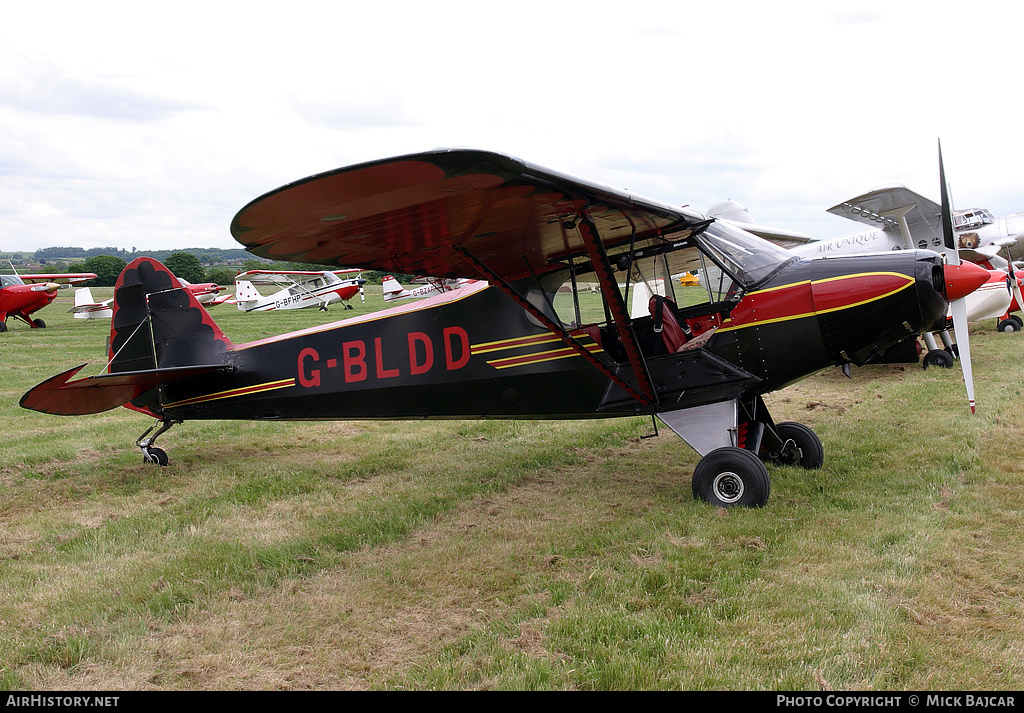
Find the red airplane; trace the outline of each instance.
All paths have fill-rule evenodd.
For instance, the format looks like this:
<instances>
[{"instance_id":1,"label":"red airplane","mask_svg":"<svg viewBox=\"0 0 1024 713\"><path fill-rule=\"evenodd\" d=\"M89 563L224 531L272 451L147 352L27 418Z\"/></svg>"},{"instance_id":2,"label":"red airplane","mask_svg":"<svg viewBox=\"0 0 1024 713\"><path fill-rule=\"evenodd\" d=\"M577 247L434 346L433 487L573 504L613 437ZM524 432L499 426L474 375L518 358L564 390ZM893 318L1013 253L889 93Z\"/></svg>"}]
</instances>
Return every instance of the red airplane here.
<instances>
[{"instance_id":1,"label":"red airplane","mask_svg":"<svg viewBox=\"0 0 1024 713\"><path fill-rule=\"evenodd\" d=\"M190 283L183 278L178 277L181 284L194 294L199 302L207 306L214 306L224 303L230 299L230 295L219 295L228 288L215 283Z\"/></svg>"},{"instance_id":2,"label":"red airplane","mask_svg":"<svg viewBox=\"0 0 1024 713\"><path fill-rule=\"evenodd\" d=\"M146 462L167 465L167 454L154 443L172 425L195 419L303 420L404 419L568 419L648 416L662 421L702 456L691 478L694 496L719 506L764 506L770 493L768 464L822 468L825 454L820 439L804 424L774 421L762 396L830 366L868 363L945 319L946 310L987 280L988 272L973 264L948 264L939 253L923 249L809 261L735 227L692 211L576 179L501 154L468 150L440 150L349 167L294 182L251 202L234 217L231 234L257 256L293 261L476 281L428 299L237 346L167 268L151 258L137 258L123 270L115 289L106 373L72 380L84 364L45 380L22 396L21 406L50 414L84 415L124 406L158 419L136 442ZM630 288L700 269L703 284L678 295L650 297L650 314L634 318L628 309ZM598 285L605 306L596 322L582 319L580 278ZM962 338L961 361L969 383L966 323L955 308L956 335ZM569 299L566 309L556 310L556 293Z\"/></svg>"},{"instance_id":3,"label":"red airplane","mask_svg":"<svg viewBox=\"0 0 1024 713\"><path fill-rule=\"evenodd\" d=\"M7 331L6 321L10 317L17 317L33 328L45 328L45 322L40 318L32 319L30 315L48 305L56 298L58 289L64 286L97 278L95 273L67 273L63 274L0 275L0 332Z\"/></svg>"}]
</instances>

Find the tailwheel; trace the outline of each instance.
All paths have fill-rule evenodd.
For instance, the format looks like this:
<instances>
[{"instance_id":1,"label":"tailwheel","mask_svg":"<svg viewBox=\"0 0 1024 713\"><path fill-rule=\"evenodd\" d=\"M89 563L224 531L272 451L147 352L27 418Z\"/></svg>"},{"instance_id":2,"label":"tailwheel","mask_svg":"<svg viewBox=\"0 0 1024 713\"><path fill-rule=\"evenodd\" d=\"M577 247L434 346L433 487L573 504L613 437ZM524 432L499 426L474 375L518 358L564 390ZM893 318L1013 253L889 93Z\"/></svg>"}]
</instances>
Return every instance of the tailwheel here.
<instances>
[{"instance_id":1,"label":"tailwheel","mask_svg":"<svg viewBox=\"0 0 1024 713\"><path fill-rule=\"evenodd\" d=\"M143 447L142 450L144 463L151 463L160 466L167 466L169 463L169 459L166 453L163 449L156 447Z\"/></svg>"},{"instance_id":2,"label":"tailwheel","mask_svg":"<svg viewBox=\"0 0 1024 713\"><path fill-rule=\"evenodd\" d=\"M779 465L797 465L805 469L817 469L822 467L824 459L824 451L821 441L811 428L803 424L795 422L781 422L776 427L776 431L783 443L782 448L776 453L769 453L767 457L768 462Z\"/></svg>"},{"instance_id":3,"label":"tailwheel","mask_svg":"<svg viewBox=\"0 0 1024 713\"><path fill-rule=\"evenodd\" d=\"M750 451L740 448L728 446L711 451L697 464L692 481L692 489L694 497L720 507L742 506L747 507L761 507L766 504L770 491L770 482L766 467L756 455Z\"/></svg>"},{"instance_id":4,"label":"tailwheel","mask_svg":"<svg viewBox=\"0 0 1024 713\"><path fill-rule=\"evenodd\" d=\"M155 464L159 466L167 466L169 463L169 458L164 450L154 445L156 439L174 425L182 421L165 420L157 423L152 426L137 439L136 445L141 449L144 463Z\"/></svg>"}]
</instances>

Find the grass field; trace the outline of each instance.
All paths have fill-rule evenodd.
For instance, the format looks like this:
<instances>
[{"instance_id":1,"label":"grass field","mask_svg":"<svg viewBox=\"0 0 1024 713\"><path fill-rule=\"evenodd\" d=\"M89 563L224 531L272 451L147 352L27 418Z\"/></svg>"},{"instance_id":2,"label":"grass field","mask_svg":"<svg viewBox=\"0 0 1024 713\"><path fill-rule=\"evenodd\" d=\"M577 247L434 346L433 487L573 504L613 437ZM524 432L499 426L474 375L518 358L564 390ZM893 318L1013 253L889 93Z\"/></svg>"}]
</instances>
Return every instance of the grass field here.
<instances>
[{"instance_id":1,"label":"grass field","mask_svg":"<svg viewBox=\"0 0 1024 713\"><path fill-rule=\"evenodd\" d=\"M1024 509L1020 455L1024 335L996 333L993 321L971 330L979 413L969 416L959 371L896 366L826 371L766 399L777 420L798 420L816 428L827 452L821 471L772 468L772 498L763 510L719 510L692 499L689 480L698 456L665 428L653 439L650 419L567 422L481 422L185 423L160 438L172 461L166 469L144 464L134 442L152 421L126 409L79 418L50 417L20 409L17 401L32 384L85 361L84 375L101 371L107 330L101 322L71 319L69 294L40 314L50 326L38 331L14 322L0 340L0 690L341 689L454 689L1015 690L1024 685L1024 582L1020 573ZM344 316L341 311L244 314L222 305L211 313L237 343ZM373 289L358 312L382 306Z\"/></svg>"}]
</instances>

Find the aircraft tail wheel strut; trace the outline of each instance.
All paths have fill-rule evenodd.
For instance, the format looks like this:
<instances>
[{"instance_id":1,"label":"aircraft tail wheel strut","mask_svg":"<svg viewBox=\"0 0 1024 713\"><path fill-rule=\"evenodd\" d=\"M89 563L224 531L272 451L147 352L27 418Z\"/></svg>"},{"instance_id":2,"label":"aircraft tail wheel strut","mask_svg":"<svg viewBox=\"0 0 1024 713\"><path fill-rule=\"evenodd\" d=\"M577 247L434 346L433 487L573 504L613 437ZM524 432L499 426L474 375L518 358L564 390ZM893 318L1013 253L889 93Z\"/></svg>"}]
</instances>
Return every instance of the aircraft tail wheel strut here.
<instances>
[{"instance_id":1,"label":"aircraft tail wheel strut","mask_svg":"<svg viewBox=\"0 0 1024 713\"><path fill-rule=\"evenodd\" d=\"M160 466L167 466L169 462L168 456L164 450L155 446L154 444L157 438L176 424L180 424L182 421L164 420L152 426L148 429L137 439L136 444L142 450L143 460L144 463L153 463ZM155 433L152 432L156 429Z\"/></svg>"}]
</instances>

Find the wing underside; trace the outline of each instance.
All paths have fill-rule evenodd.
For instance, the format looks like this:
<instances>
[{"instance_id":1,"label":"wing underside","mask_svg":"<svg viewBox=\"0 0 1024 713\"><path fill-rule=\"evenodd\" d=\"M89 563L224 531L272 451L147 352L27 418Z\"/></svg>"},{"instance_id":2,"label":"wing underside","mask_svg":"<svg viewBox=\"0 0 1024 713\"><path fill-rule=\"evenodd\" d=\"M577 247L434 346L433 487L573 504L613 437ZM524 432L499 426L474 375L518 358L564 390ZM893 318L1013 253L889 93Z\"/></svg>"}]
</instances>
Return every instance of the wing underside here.
<instances>
[{"instance_id":1,"label":"wing underside","mask_svg":"<svg viewBox=\"0 0 1024 713\"><path fill-rule=\"evenodd\" d=\"M930 244L935 236L941 235L941 206L926 198L902 186L890 186L872 191L848 200L829 209L830 213L859 222L874 228L891 231L902 237L905 247L909 249Z\"/></svg>"},{"instance_id":2,"label":"wing underside","mask_svg":"<svg viewBox=\"0 0 1024 713\"><path fill-rule=\"evenodd\" d=\"M439 150L344 168L289 184L250 203L235 216L230 230L237 240L260 257L335 266L352 265L376 270L445 278L485 278L475 264L485 264L491 274L512 281L557 269L560 261L586 255L586 247L575 227L583 220L592 222L605 248L672 236L679 240L704 218L697 213L558 174L505 155L473 150Z\"/></svg>"}]
</instances>

